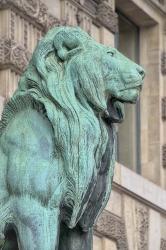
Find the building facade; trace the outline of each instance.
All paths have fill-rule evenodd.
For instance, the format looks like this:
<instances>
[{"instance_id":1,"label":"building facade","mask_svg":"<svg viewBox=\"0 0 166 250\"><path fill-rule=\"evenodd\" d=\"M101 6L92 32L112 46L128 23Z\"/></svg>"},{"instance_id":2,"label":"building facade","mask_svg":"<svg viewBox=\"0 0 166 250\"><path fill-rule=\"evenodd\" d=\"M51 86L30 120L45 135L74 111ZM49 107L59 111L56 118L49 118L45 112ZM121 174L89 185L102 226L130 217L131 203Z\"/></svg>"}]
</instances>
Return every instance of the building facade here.
<instances>
[{"instance_id":1,"label":"building facade","mask_svg":"<svg viewBox=\"0 0 166 250\"><path fill-rule=\"evenodd\" d=\"M48 0L44 2L39 0L0 0L0 110L2 111L4 104L13 93L17 86L20 75L25 68L38 41L50 27L62 25L80 26L99 42L118 48L124 54L144 67L146 71L146 77L140 100L136 106L126 105L126 117L125 122L117 127L117 161L114 178L113 189L109 202L100 217L94 231L94 250L166 250L166 127L166 0Z\"/></svg>"}]
</instances>

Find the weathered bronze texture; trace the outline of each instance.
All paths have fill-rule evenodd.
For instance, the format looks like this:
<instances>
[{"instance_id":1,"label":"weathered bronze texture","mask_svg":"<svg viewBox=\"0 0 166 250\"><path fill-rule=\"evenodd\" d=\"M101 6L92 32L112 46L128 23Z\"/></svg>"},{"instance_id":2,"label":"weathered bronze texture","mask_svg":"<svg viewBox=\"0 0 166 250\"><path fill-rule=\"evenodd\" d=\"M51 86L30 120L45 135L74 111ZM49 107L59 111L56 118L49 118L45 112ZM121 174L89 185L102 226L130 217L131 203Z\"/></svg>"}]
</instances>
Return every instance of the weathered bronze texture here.
<instances>
[{"instance_id":1,"label":"weathered bronze texture","mask_svg":"<svg viewBox=\"0 0 166 250\"><path fill-rule=\"evenodd\" d=\"M44 38L40 40L25 71L20 80L18 88L4 108L0 125L0 231L1 243L5 236L4 249L37 250L92 250L92 231L94 223L105 206L110 194L114 170L115 152L115 138L114 123L123 121L124 115L123 102L136 103L143 83L144 71L141 67L128 59L120 53L116 49L102 45L96 42L85 32L78 28L64 27L58 27L50 30Z\"/></svg>"}]
</instances>

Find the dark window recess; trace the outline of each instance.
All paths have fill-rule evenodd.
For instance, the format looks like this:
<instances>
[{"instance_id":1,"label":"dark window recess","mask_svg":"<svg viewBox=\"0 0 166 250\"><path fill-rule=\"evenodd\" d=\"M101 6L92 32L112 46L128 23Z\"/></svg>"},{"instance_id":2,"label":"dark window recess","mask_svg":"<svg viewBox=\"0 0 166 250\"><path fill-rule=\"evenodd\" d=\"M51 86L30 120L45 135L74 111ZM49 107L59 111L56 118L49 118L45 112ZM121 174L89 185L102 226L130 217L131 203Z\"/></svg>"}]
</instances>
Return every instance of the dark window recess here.
<instances>
[{"instance_id":1,"label":"dark window recess","mask_svg":"<svg viewBox=\"0 0 166 250\"><path fill-rule=\"evenodd\" d=\"M137 101L137 105L125 104L126 117L124 122L118 126L119 128L117 134L117 161L138 173L141 173L140 161L140 103ZM119 32L115 38L115 44L118 50L126 56L137 63L139 63L139 28L131 21L120 13L117 11L119 18Z\"/></svg>"}]
</instances>

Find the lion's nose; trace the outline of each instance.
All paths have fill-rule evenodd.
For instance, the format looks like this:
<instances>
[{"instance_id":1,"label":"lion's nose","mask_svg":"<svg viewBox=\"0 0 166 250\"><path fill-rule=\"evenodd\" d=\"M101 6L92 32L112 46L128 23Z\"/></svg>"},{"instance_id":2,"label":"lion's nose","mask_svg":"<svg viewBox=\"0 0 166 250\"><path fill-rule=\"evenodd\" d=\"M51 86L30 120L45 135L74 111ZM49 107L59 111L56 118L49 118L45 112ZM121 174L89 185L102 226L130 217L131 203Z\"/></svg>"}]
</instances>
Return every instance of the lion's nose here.
<instances>
[{"instance_id":1,"label":"lion's nose","mask_svg":"<svg viewBox=\"0 0 166 250\"><path fill-rule=\"evenodd\" d=\"M142 67L138 67L137 70L140 75L142 79L143 80L145 76L145 72Z\"/></svg>"}]
</instances>

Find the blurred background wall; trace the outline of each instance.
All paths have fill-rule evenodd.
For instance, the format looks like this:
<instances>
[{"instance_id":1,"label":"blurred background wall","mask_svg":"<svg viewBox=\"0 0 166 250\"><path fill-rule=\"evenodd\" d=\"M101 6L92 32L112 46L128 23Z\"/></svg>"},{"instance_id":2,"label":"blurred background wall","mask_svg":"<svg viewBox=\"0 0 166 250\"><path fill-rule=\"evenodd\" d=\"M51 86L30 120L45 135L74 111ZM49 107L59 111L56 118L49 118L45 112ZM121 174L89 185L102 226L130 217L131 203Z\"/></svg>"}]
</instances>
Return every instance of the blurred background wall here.
<instances>
[{"instance_id":1,"label":"blurred background wall","mask_svg":"<svg viewBox=\"0 0 166 250\"><path fill-rule=\"evenodd\" d=\"M140 100L136 105L126 105L126 118L124 123L117 127L117 164L115 172L112 194L107 206L100 217L94 231L94 250L166 250L166 131L166 0L44 0L0 0L0 113L4 104L13 93L17 86L20 75L25 68L38 41L50 27L62 25L80 26L99 42L115 47L127 56L144 67L146 71L145 83Z\"/></svg>"}]
</instances>

